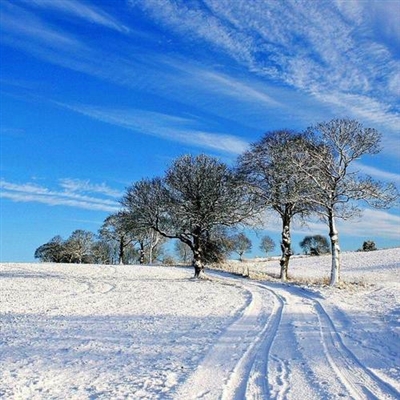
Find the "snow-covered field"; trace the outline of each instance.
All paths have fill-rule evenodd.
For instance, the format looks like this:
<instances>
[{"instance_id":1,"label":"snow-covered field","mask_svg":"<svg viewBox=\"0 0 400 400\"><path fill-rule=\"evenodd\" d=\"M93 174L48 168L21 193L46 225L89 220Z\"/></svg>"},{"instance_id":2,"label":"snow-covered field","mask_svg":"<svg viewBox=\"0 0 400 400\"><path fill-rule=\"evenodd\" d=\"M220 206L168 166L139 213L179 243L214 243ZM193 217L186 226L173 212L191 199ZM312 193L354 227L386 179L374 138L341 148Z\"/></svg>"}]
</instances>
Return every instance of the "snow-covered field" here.
<instances>
[{"instance_id":1,"label":"snow-covered field","mask_svg":"<svg viewBox=\"0 0 400 400\"><path fill-rule=\"evenodd\" d=\"M163 267L38 264L0 264L0 398L11 399L292 399L400 399L400 248L366 253L343 253L343 280L353 283L336 289L320 285L283 285L276 281L256 281L209 271L212 281L191 280L192 269ZM290 275L299 282L329 276L329 257L294 258L290 268ZM256 264L258 270L277 275L279 267L276 261Z\"/></svg>"}]
</instances>

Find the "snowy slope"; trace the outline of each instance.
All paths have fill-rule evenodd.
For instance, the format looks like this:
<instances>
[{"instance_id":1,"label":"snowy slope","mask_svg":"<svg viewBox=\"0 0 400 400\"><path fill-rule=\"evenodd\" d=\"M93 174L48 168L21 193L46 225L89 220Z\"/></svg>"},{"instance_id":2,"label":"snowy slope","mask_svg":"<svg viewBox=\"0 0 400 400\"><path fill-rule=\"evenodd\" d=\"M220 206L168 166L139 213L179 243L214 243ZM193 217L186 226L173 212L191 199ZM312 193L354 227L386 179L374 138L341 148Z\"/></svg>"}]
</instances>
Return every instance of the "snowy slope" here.
<instances>
[{"instance_id":1,"label":"snowy slope","mask_svg":"<svg viewBox=\"0 0 400 400\"><path fill-rule=\"evenodd\" d=\"M0 264L0 398L11 399L317 399L391 399L400 398L400 248L366 253L343 253L343 277L349 284L340 289L311 285L304 287L281 284L275 281L255 281L209 272L212 281L193 281L191 269L141 266L113 266L34 264ZM329 257L294 258L289 273L298 280L329 276ZM276 262L258 263L253 267L275 275L279 269Z\"/></svg>"}]
</instances>

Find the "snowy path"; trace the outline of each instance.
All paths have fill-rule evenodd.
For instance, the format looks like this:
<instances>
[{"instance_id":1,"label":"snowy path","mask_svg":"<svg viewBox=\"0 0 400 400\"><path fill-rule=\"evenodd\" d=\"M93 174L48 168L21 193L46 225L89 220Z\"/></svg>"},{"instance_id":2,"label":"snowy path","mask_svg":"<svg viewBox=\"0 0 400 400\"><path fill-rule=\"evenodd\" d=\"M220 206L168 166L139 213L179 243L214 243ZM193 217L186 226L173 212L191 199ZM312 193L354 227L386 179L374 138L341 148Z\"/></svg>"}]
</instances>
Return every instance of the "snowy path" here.
<instances>
[{"instance_id":1,"label":"snowy path","mask_svg":"<svg viewBox=\"0 0 400 400\"><path fill-rule=\"evenodd\" d=\"M302 288L270 283L246 283L241 283L251 294L251 300L241 317L236 320L217 341L201 364L178 392L180 399L301 399L396 399L400 398L399 390L373 372L344 344L340 332L315 294Z\"/></svg>"},{"instance_id":2,"label":"snowy path","mask_svg":"<svg viewBox=\"0 0 400 400\"><path fill-rule=\"evenodd\" d=\"M271 293L256 285L243 285L251 295L251 299L241 316L231 324L215 343L210 351L194 373L178 392L177 399L231 399L235 398L243 399L247 391L247 383L254 379L259 374L266 375L267 369L267 359L264 355L268 354L268 348L279 322L281 310L281 305ZM254 390L259 392L261 398L265 398L267 390L262 380L255 379L253 384Z\"/></svg>"}]
</instances>

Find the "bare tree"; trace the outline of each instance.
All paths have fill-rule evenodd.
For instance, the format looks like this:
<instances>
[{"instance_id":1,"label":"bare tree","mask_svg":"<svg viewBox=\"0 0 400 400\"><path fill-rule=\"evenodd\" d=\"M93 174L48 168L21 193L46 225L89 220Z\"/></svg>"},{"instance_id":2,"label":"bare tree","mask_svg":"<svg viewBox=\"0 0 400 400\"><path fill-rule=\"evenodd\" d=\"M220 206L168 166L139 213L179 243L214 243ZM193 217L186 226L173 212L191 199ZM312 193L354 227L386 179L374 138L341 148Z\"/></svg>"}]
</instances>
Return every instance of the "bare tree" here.
<instances>
[{"instance_id":1,"label":"bare tree","mask_svg":"<svg viewBox=\"0 0 400 400\"><path fill-rule=\"evenodd\" d=\"M231 250L239 255L239 260L242 261L243 254L250 251L252 247L252 243L251 240L243 233L241 232L237 234L230 237L231 246Z\"/></svg>"},{"instance_id":2,"label":"bare tree","mask_svg":"<svg viewBox=\"0 0 400 400\"><path fill-rule=\"evenodd\" d=\"M127 215L122 212L118 212L107 217L99 231L100 237L110 243L116 243L118 248L118 263L122 264L126 262L125 257L125 253L128 247L132 245L135 239L132 233L131 227L127 218Z\"/></svg>"},{"instance_id":3,"label":"bare tree","mask_svg":"<svg viewBox=\"0 0 400 400\"><path fill-rule=\"evenodd\" d=\"M313 138L313 146L308 145L306 149L312 169L307 168L295 158L293 159L295 167L307 174L312 181L313 185L318 193L309 199L314 202L329 227L329 233L332 257L332 262L330 284L335 286L340 280L340 256L339 235L336 224L336 218L347 219L360 214L359 202L363 200L373 207L380 208L389 208L398 198L398 192L393 184L385 184L373 180L367 176L362 176L359 171L350 169L353 163L364 155L379 153L381 136L379 132L371 128L365 128L357 121L346 119L334 119L328 122L324 122L308 129L308 135Z\"/></svg>"},{"instance_id":4,"label":"bare tree","mask_svg":"<svg viewBox=\"0 0 400 400\"><path fill-rule=\"evenodd\" d=\"M114 260L115 249L113 243L110 243L112 242L101 239L94 242L92 248L92 254L93 262L99 264L112 264Z\"/></svg>"},{"instance_id":5,"label":"bare tree","mask_svg":"<svg viewBox=\"0 0 400 400\"><path fill-rule=\"evenodd\" d=\"M271 237L267 235L266 235L262 237L260 245L260 249L266 253L267 254L274 250L275 248L275 243Z\"/></svg>"},{"instance_id":6,"label":"bare tree","mask_svg":"<svg viewBox=\"0 0 400 400\"><path fill-rule=\"evenodd\" d=\"M92 246L94 242L94 233L87 231L78 229L73 232L70 237L66 240L65 245L65 251L70 262L81 263L87 263L91 261L92 250Z\"/></svg>"},{"instance_id":7,"label":"bare tree","mask_svg":"<svg viewBox=\"0 0 400 400\"><path fill-rule=\"evenodd\" d=\"M283 281L287 280L289 261L292 254L291 241L291 224L294 217L304 218L312 211L313 205L309 200L311 187L309 183L310 178L307 173L295 166L292 161L295 157L305 171L309 168L309 160L303 151L307 146L307 138L303 135L284 130L266 133L260 141L252 144L250 150L246 152L239 158L238 167L239 171L247 181L251 192L255 193L264 208L271 209L278 213L282 221L281 242L280 277Z\"/></svg>"},{"instance_id":8,"label":"bare tree","mask_svg":"<svg viewBox=\"0 0 400 400\"><path fill-rule=\"evenodd\" d=\"M230 169L224 164L214 158L203 155L195 157L187 155L177 159L167 171L163 179L157 178L150 180L143 180L132 185L128 190L122 201L127 211L133 213L138 216L141 226L151 228L166 238L177 239L188 245L193 254L192 264L195 270L195 277L199 277L203 270L208 250L212 248L213 240L213 233L218 226L232 226L239 223L249 217L254 210L254 204L246 193L245 188Z\"/></svg>"},{"instance_id":9,"label":"bare tree","mask_svg":"<svg viewBox=\"0 0 400 400\"><path fill-rule=\"evenodd\" d=\"M134 232L139 248L139 260L140 264L148 263L151 264L162 254L163 250L163 244L168 240L152 228L144 228L137 226L138 224L136 222L136 228Z\"/></svg>"}]
</instances>

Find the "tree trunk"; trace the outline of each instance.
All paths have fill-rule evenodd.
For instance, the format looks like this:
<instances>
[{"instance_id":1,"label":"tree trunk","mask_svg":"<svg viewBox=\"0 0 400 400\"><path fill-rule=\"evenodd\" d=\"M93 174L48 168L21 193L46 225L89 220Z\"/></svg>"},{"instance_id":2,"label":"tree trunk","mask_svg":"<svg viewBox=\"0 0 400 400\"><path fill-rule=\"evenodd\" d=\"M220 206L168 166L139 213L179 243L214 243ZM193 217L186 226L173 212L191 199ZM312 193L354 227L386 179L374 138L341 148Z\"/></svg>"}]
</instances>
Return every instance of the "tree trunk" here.
<instances>
[{"instance_id":1,"label":"tree trunk","mask_svg":"<svg viewBox=\"0 0 400 400\"><path fill-rule=\"evenodd\" d=\"M124 242L123 238L120 238L119 249L119 259L118 261L120 265L122 265L124 261L123 262L124 254Z\"/></svg>"},{"instance_id":2,"label":"tree trunk","mask_svg":"<svg viewBox=\"0 0 400 400\"><path fill-rule=\"evenodd\" d=\"M140 254L139 258L139 262L140 264L144 264L145 260L145 256L144 243L140 242L140 247L139 254Z\"/></svg>"},{"instance_id":3,"label":"tree trunk","mask_svg":"<svg viewBox=\"0 0 400 400\"><path fill-rule=\"evenodd\" d=\"M287 281L288 277L288 271L289 261L292 254L291 246L290 225L290 218L286 216L283 219L283 228L281 237L282 237L281 245L281 249L282 253L280 261L280 279L283 281Z\"/></svg>"},{"instance_id":4,"label":"tree trunk","mask_svg":"<svg viewBox=\"0 0 400 400\"><path fill-rule=\"evenodd\" d=\"M202 257L202 250L201 245L200 234L198 235L194 235L193 240L193 259L192 264L194 268L195 272L194 278L199 278L204 269L204 267Z\"/></svg>"},{"instance_id":5,"label":"tree trunk","mask_svg":"<svg viewBox=\"0 0 400 400\"><path fill-rule=\"evenodd\" d=\"M151 236L151 240L149 248L149 263L152 264L153 262L153 257L154 251L156 248L160 240L160 236L154 231L152 231Z\"/></svg>"},{"instance_id":6,"label":"tree trunk","mask_svg":"<svg viewBox=\"0 0 400 400\"><path fill-rule=\"evenodd\" d=\"M194 268L195 272L194 277L196 278L200 278L200 276L204 269L204 267L199 259L193 258L193 260L192 264Z\"/></svg>"},{"instance_id":7,"label":"tree trunk","mask_svg":"<svg viewBox=\"0 0 400 400\"><path fill-rule=\"evenodd\" d=\"M331 249L332 259L331 272L330 285L333 286L337 285L340 281L340 268L341 264L340 255L340 250L339 243L338 232L336 228L334 214L333 209L329 209L328 212L329 234L330 239L331 243Z\"/></svg>"}]
</instances>

